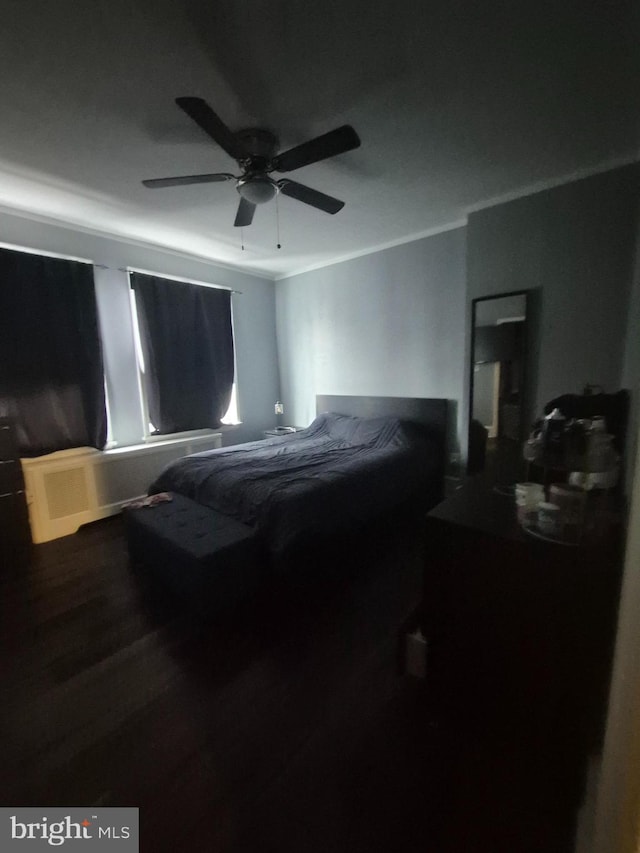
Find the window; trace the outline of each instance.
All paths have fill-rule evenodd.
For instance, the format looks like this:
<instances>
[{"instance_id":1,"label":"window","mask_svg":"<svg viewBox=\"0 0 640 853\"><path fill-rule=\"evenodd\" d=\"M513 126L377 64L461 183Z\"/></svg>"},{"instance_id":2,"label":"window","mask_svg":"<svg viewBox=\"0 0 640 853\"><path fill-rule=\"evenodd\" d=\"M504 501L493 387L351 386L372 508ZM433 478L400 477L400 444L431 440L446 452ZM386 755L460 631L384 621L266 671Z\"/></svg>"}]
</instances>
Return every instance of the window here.
<instances>
[{"instance_id":1,"label":"window","mask_svg":"<svg viewBox=\"0 0 640 853\"><path fill-rule=\"evenodd\" d=\"M107 424L105 449L109 449L115 446L117 443L114 438L112 426L112 421L109 401L108 386L105 376L104 385L104 394Z\"/></svg>"},{"instance_id":2,"label":"window","mask_svg":"<svg viewBox=\"0 0 640 853\"><path fill-rule=\"evenodd\" d=\"M234 362L234 350L230 291L136 272L130 272L131 308L140 381L139 386L147 435L164 435L187 431L216 428L222 424L238 424Z\"/></svg>"},{"instance_id":3,"label":"window","mask_svg":"<svg viewBox=\"0 0 640 853\"><path fill-rule=\"evenodd\" d=\"M235 380L232 387L230 402L227 410L225 414L221 419L221 423L225 425L238 425L240 421L238 416L236 386Z\"/></svg>"},{"instance_id":4,"label":"window","mask_svg":"<svg viewBox=\"0 0 640 853\"><path fill-rule=\"evenodd\" d=\"M11 418L15 423L21 455L35 456L73 447L90 446L102 449L106 440L107 422L104 389L104 374L92 266L85 262L0 248L0 317L2 321L0 340L0 414Z\"/></svg>"}]
</instances>

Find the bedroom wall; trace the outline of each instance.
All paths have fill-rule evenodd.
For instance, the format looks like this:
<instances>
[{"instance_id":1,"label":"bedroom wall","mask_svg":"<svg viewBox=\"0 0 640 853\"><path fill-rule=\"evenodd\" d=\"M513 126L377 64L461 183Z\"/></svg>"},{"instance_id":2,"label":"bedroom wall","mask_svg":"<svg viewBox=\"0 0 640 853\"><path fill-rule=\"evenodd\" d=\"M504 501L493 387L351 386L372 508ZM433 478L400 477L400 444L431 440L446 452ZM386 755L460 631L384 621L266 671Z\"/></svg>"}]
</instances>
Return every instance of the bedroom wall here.
<instances>
[{"instance_id":1,"label":"bedroom wall","mask_svg":"<svg viewBox=\"0 0 640 853\"><path fill-rule=\"evenodd\" d=\"M465 228L460 228L277 281L276 285L276 325L285 423L306 426L315 416L315 394L445 397L452 401L449 434L451 451L457 450L459 441L456 419L463 388L465 284Z\"/></svg>"},{"instance_id":2,"label":"bedroom wall","mask_svg":"<svg viewBox=\"0 0 640 853\"><path fill-rule=\"evenodd\" d=\"M120 445L139 443L142 435L142 415L139 399L133 338L131 329L128 278L119 268L132 266L158 273L196 279L236 289L243 293L232 297L236 350L238 407L242 426L223 428L225 444L261 438L263 429L275 424L273 404L280 394L275 331L275 290L273 281L167 251L88 233L0 211L0 241L7 244L79 257L109 267L95 270L96 290L100 314L113 434Z\"/></svg>"},{"instance_id":3,"label":"bedroom wall","mask_svg":"<svg viewBox=\"0 0 640 853\"><path fill-rule=\"evenodd\" d=\"M638 171L635 167L624 167L470 214L467 229L467 305L466 322L469 329L471 299L521 289L533 289L538 297L537 338L534 345L535 370L532 374L534 407L531 417L541 410L545 402L562 393L581 392L586 383L602 385L609 392L622 387L623 367L634 250Z\"/></svg>"},{"instance_id":4,"label":"bedroom wall","mask_svg":"<svg viewBox=\"0 0 640 853\"><path fill-rule=\"evenodd\" d=\"M638 196L638 167L631 165L471 213L465 227L285 279L276 284L276 316L282 395L286 407L284 421L304 425L313 418L315 393L445 396L454 402L458 423L450 426L451 450L458 444L464 459L468 424L468 372L471 299L527 288L533 291L529 311L535 338L530 349L529 381L532 391L529 417L531 421L549 398L570 391L580 392L586 383L602 385L607 391L640 383L640 354L636 343L640 302L640 266L635 275L634 299L630 299Z\"/></svg>"}]
</instances>

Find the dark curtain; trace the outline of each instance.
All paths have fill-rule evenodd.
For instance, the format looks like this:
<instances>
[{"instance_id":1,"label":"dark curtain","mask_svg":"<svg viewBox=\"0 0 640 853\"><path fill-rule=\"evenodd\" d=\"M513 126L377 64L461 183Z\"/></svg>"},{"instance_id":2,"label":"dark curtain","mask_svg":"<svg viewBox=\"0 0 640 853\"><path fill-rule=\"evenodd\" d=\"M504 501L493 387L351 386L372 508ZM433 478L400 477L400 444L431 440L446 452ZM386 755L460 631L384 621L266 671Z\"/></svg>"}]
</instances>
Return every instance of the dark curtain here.
<instances>
[{"instance_id":1,"label":"dark curtain","mask_svg":"<svg viewBox=\"0 0 640 853\"><path fill-rule=\"evenodd\" d=\"M229 405L234 377L234 350L231 313L231 294L228 290L178 282L132 272L131 282L135 295L145 367L144 379L150 419L157 432L163 434L195 429L218 427Z\"/></svg>"},{"instance_id":2,"label":"dark curtain","mask_svg":"<svg viewBox=\"0 0 640 853\"><path fill-rule=\"evenodd\" d=\"M35 456L63 449L82 446L104 447L107 427L104 386L104 374L92 269L89 264L0 249L0 415L10 417L15 424L20 453L24 456Z\"/></svg>"}]
</instances>

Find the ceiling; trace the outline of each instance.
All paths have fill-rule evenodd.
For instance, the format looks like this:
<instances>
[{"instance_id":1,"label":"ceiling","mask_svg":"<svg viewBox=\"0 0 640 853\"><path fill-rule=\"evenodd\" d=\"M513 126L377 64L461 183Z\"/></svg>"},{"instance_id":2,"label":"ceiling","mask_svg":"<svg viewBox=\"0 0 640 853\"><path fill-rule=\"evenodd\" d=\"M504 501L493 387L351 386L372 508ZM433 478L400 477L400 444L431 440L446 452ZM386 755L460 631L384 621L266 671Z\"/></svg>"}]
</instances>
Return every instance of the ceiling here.
<instances>
[{"instance_id":1,"label":"ceiling","mask_svg":"<svg viewBox=\"0 0 640 853\"><path fill-rule=\"evenodd\" d=\"M406 0L240 0L218 4L207 0L55 0L0 0L0 205L118 236L163 246L276 277L428 233L463 221L468 211L505 196L637 158L640 150L637 93L640 89L637 43L638 21L630 0L516 2L509 0L410 2ZM333 217L288 198L279 198L281 250L277 250L275 203L258 208L252 227L244 229L244 252L233 222L239 197L232 182L151 191L140 185L141 178L236 170L234 162L174 105L175 96L203 96L233 130L259 125L277 132L283 150L344 123L352 124L362 139L362 148L296 171L293 178L346 201L344 210Z\"/></svg>"}]
</instances>

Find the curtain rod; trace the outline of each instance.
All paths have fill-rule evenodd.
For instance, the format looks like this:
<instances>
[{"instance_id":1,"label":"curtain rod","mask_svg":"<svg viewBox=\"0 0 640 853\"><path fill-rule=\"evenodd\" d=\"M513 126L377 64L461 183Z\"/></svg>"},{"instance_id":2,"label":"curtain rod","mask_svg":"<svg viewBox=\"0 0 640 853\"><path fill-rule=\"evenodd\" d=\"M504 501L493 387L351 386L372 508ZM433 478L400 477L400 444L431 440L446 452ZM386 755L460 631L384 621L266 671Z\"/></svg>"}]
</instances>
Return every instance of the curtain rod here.
<instances>
[{"instance_id":1,"label":"curtain rod","mask_svg":"<svg viewBox=\"0 0 640 853\"><path fill-rule=\"evenodd\" d=\"M207 282L195 281L185 278L148 272L131 268L124 268L120 267L116 268L103 264L94 263L93 266L100 269L105 269L116 270L125 273L138 272L144 275L148 275L155 276L159 278L167 278L168 280L181 281L185 283L193 283L218 289L222 289L228 291L232 294L242 295L244 292L223 286Z\"/></svg>"},{"instance_id":2,"label":"curtain rod","mask_svg":"<svg viewBox=\"0 0 640 853\"><path fill-rule=\"evenodd\" d=\"M71 261L88 265L98 268L115 270L126 273L135 272L139 272L146 275L157 275L153 273L131 268L114 268L104 264L97 264L90 260L73 256L7 243L0 241L0 249L7 249L11 251L15 251L38 256ZM232 294L237 294L242 295L242 291L235 290L227 287L206 282L189 280L185 278L167 275L158 275L158 277L162 277L172 280L198 284L228 291Z\"/></svg>"}]
</instances>

